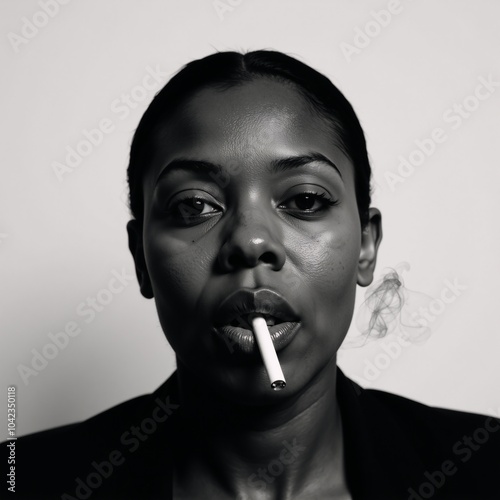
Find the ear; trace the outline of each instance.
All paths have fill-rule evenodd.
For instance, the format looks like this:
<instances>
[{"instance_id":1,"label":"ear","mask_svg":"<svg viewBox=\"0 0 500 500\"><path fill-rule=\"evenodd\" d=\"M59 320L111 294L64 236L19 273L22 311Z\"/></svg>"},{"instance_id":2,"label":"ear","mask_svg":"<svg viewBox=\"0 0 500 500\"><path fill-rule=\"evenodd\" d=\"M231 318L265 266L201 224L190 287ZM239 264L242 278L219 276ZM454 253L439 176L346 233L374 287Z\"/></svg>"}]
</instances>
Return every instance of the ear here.
<instances>
[{"instance_id":1,"label":"ear","mask_svg":"<svg viewBox=\"0 0 500 500\"><path fill-rule=\"evenodd\" d=\"M369 208L369 218L368 222L362 231L361 249L358 264L358 268L357 281L358 285L365 287L372 283L379 246L382 239L382 235L381 214L379 210L375 208Z\"/></svg>"},{"instance_id":2,"label":"ear","mask_svg":"<svg viewBox=\"0 0 500 500\"><path fill-rule=\"evenodd\" d=\"M129 248L132 254L135 264L136 273L142 295L146 298L150 299L154 297L151 283L145 260L143 244L142 226L136 219L128 221L127 228L129 243Z\"/></svg>"}]
</instances>

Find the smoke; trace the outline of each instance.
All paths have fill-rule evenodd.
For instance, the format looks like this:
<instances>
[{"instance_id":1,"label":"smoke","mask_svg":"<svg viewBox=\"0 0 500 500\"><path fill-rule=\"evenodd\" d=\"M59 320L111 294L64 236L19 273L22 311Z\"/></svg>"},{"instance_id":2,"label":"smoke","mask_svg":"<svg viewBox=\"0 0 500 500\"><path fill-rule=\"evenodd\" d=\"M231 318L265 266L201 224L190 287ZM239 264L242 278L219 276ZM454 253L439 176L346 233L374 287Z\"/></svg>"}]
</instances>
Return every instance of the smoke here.
<instances>
[{"instance_id":1,"label":"smoke","mask_svg":"<svg viewBox=\"0 0 500 500\"><path fill-rule=\"evenodd\" d=\"M424 306L429 304L433 299L425 294L411 290L405 287L402 275L404 271L408 271L411 267L407 262L399 263L395 268L389 268L384 271L383 276L369 287L365 294L365 299L360 308L356 320L356 325L360 334L355 336L347 336L342 347L360 347L369 341L381 338L392 333L400 336L406 340L416 344L422 343L428 339L431 333L428 322L421 318L418 311Z\"/></svg>"}]
</instances>

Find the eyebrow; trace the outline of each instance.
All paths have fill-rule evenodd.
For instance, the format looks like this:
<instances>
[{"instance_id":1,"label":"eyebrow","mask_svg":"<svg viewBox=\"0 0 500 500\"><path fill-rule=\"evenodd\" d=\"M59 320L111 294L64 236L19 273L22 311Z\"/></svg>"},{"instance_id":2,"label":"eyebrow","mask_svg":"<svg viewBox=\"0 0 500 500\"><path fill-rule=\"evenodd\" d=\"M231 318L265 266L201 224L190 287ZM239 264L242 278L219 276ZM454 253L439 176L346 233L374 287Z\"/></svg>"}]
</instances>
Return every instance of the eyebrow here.
<instances>
[{"instance_id":1,"label":"eyebrow","mask_svg":"<svg viewBox=\"0 0 500 500\"><path fill-rule=\"evenodd\" d=\"M339 175L342 179L342 175L339 169L334 163L321 153L313 152L306 155L292 156L271 161L273 171L276 172L284 171L296 168L299 168L310 163L314 162L318 162L326 164L333 168Z\"/></svg>"},{"instance_id":2,"label":"eyebrow","mask_svg":"<svg viewBox=\"0 0 500 500\"><path fill-rule=\"evenodd\" d=\"M225 168L222 165L206 161L186 158L178 158L167 164L162 170L157 179L156 183L171 173L179 170L195 172L195 173L216 174L220 172ZM313 152L306 155L300 155L287 157L274 160L271 163L271 169L273 173L276 173L302 167L310 163L319 162L327 165L333 168L342 179L342 175L339 169L334 163L321 153Z\"/></svg>"},{"instance_id":3,"label":"eyebrow","mask_svg":"<svg viewBox=\"0 0 500 500\"><path fill-rule=\"evenodd\" d=\"M209 173L217 174L224 169L221 165L201 160L183 158L179 158L168 163L161 171L156 181L157 184L162 179L173 172L182 170L183 171L189 171L197 173Z\"/></svg>"}]
</instances>

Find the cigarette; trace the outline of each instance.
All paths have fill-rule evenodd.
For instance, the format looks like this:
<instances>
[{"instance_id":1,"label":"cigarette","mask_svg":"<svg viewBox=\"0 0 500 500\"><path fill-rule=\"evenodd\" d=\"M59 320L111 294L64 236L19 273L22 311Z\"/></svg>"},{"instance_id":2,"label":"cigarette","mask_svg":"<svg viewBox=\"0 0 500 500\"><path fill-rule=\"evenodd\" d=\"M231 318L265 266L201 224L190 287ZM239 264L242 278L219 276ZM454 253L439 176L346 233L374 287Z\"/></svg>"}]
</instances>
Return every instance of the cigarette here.
<instances>
[{"instance_id":1,"label":"cigarette","mask_svg":"<svg viewBox=\"0 0 500 500\"><path fill-rule=\"evenodd\" d=\"M275 390L281 390L287 385L278 358L265 319L261 316L255 316L252 320L252 324L255 337L271 384L271 388Z\"/></svg>"}]
</instances>

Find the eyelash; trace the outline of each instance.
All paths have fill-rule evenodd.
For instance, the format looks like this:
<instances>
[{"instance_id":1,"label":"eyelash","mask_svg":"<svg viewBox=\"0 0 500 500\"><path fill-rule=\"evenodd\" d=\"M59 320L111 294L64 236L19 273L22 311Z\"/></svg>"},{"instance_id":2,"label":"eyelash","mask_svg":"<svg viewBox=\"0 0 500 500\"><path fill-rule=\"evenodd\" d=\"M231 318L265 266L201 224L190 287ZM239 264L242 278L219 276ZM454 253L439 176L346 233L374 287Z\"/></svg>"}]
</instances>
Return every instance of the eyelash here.
<instances>
[{"instance_id":1,"label":"eyelash","mask_svg":"<svg viewBox=\"0 0 500 500\"><path fill-rule=\"evenodd\" d=\"M187 195L183 198L176 200L176 202L166 210L169 215L178 219L184 219L184 221L193 223L197 222L201 222L215 213L219 207L200 196ZM286 211L286 205L292 200L296 199L301 196L309 196L314 198L314 202L318 201L322 206L314 210L297 208L287 209L297 216L301 215L305 217L328 211L332 207L338 205L338 200L333 199L325 193L311 192L302 192L290 197L277 207ZM207 213L193 214L189 214L190 208L187 202L195 203L196 201L200 202L207 206L211 207L213 210ZM179 212L180 207L185 204L184 213Z\"/></svg>"},{"instance_id":2,"label":"eyelash","mask_svg":"<svg viewBox=\"0 0 500 500\"><path fill-rule=\"evenodd\" d=\"M194 202L198 201L202 203L215 209L215 203L211 203L206 200L200 196L188 195L184 197L175 201L175 203L166 210L169 215L180 217L178 218L192 219L203 218L215 212L210 212L206 214L192 214L188 215L187 213L176 213L184 203L185 206L184 211L189 212L190 208L188 204L190 202L194 203Z\"/></svg>"},{"instance_id":3,"label":"eyelash","mask_svg":"<svg viewBox=\"0 0 500 500\"><path fill-rule=\"evenodd\" d=\"M310 215L315 214L329 210L331 206L332 207L338 205L338 200L333 199L323 192L322 193L307 191L292 196L285 201L284 204L280 204L280 208L287 202L300 196L310 196L316 199L314 201L320 201L321 207L315 210L307 209L295 209L296 212L298 212Z\"/></svg>"}]
</instances>

